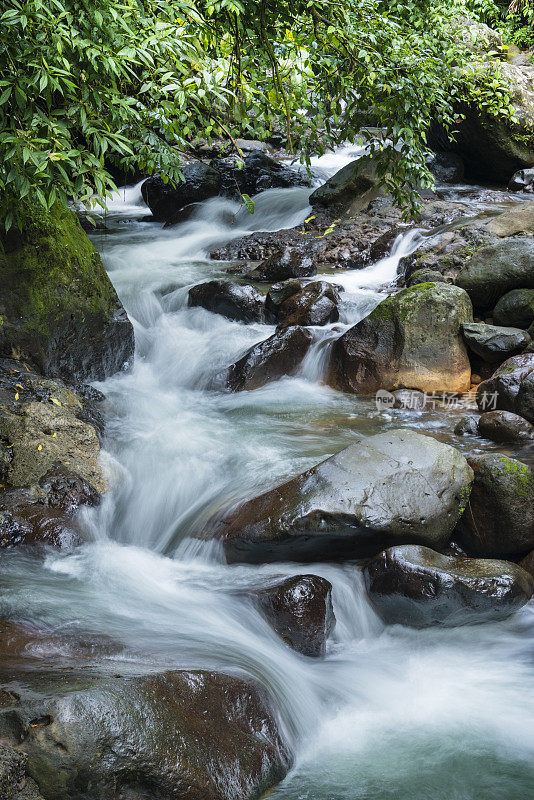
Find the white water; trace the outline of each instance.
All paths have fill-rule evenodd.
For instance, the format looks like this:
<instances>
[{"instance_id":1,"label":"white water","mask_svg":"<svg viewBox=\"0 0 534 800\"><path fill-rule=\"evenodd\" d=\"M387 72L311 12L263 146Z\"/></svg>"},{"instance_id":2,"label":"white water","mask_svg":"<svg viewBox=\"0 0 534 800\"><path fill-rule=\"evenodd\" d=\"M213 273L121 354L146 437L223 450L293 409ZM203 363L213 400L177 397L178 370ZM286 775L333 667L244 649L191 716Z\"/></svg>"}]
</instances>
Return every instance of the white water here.
<instances>
[{"instance_id":1,"label":"white water","mask_svg":"<svg viewBox=\"0 0 534 800\"><path fill-rule=\"evenodd\" d=\"M418 412L378 413L371 404L339 394L320 384L329 344L346 327L370 312L394 277L399 258L417 244L417 233L399 239L391 256L365 270L337 273L329 278L344 287L341 324L320 331L299 377L282 380L255 391L227 394L208 389L217 373L273 330L265 325L242 325L187 305L187 288L194 283L222 274L223 265L205 260L204 252L216 243L258 228L270 230L299 223L308 213L306 190L273 190L257 198L253 220L227 200L207 201L196 218L170 230L128 219L142 212L135 189L128 193L110 234L95 236L112 279L134 322L138 347L134 370L103 383L109 417L107 446L116 474L116 486L98 511L86 514L95 540L70 555L50 554L44 561L12 551L4 559L2 614L29 619L62 634L62 648L45 651L51 663L64 656L75 631L106 635L123 646L120 655L107 656L114 671L117 663L154 667L208 666L252 675L270 688L296 752L295 769L269 797L303 800L532 800L534 772L534 668L532 662L532 612L529 608L507 623L455 630L410 631L399 627L384 629L366 602L357 567L324 565L225 566L217 547L188 538L216 508L259 492L347 445L356 436L403 424L434 430L445 439L451 424L439 415ZM333 583L337 624L324 662L303 658L284 645L239 592L278 576L307 572L323 575Z\"/></svg>"}]
</instances>

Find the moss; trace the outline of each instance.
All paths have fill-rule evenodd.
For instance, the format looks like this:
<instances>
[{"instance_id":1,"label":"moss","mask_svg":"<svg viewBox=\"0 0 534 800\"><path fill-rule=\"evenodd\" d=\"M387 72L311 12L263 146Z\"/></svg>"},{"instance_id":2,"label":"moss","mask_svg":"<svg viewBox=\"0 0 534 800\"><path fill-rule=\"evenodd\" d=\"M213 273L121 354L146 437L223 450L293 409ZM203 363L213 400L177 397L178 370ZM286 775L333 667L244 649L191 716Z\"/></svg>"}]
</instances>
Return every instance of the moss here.
<instances>
[{"instance_id":1,"label":"moss","mask_svg":"<svg viewBox=\"0 0 534 800\"><path fill-rule=\"evenodd\" d=\"M469 502L470 497L471 493L471 483L462 487L458 495L459 511L458 517L462 516Z\"/></svg>"},{"instance_id":2,"label":"moss","mask_svg":"<svg viewBox=\"0 0 534 800\"><path fill-rule=\"evenodd\" d=\"M498 456L499 465L498 469L500 474L508 477L511 482L515 483L515 489L518 495L526 500L531 499L534 491L534 477L528 467L521 462L503 455Z\"/></svg>"}]
</instances>

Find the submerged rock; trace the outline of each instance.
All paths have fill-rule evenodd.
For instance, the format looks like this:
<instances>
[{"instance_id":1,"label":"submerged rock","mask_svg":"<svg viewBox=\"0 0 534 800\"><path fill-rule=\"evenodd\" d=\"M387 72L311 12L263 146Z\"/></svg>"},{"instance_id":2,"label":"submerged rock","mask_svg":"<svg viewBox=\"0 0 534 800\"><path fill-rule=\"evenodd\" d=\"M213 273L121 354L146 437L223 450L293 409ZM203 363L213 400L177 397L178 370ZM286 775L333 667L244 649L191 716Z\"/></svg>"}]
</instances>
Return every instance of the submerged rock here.
<instances>
[{"instance_id":1,"label":"submerged rock","mask_svg":"<svg viewBox=\"0 0 534 800\"><path fill-rule=\"evenodd\" d=\"M501 325L511 325L523 329L528 328L534 321L534 289L516 289L504 295L497 303L492 314L495 323Z\"/></svg>"},{"instance_id":2,"label":"submerged rock","mask_svg":"<svg viewBox=\"0 0 534 800\"><path fill-rule=\"evenodd\" d=\"M312 657L325 656L326 642L335 625L335 618L332 605L331 592L331 584L325 579L315 575L297 575L257 591L253 595L263 614L281 638L292 648L304 655Z\"/></svg>"},{"instance_id":3,"label":"submerged rock","mask_svg":"<svg viewBox=\"0 0 534 800\"><path fill-rule=\"evenodd\" d=\"M312 561L367 557L394 543L418 541L438 548L446 544L467 502L473 474L465 459L458 451L431 438L408 430L394 430L358 442L281 485L242 504L236 509L209 522L201 534L203 538L216 538L222 541L228 561L256 563L286 560Z\"/></svg>"},{"instance_id":4,"label":"submerged rock","mask_svg":"<svg viewBox=\"0 0 534 800\"><path fill-rule=\"evenodd\" d=\"M465 290L469 295L475 308L491 309L504 294L516 288L534 288L534 239L517 237L500 241L494 244L482 247L475 251L461 270L456 280L457 285Z\"/></svg>"},{"instance_id":5,"label":"submerged rock","mask_svg":"<svg viewBox=\"0 0 534 800\"><path fill-rule=\"evenodd\" d=\"M239 360L229 367L225 375L226 385L233 391L252 390L285 376L295 375L312 343L312 335L306 328L295 326L282 329L267 339L255 345Z\"/></svg>"},{"instance_id":6,"label":"submerged rock","mask_svg":"<svg viewBox=\"0 0 534 800\"><path fill-rule=\"evenodd\" d=\"M141 797L145 800L207 800L255 800L285 776L290 762L289 750L279 730L267 693L254 683L226 675L201 670L169 672L138 677L100 676L89 670L81 674L60 672L26 674L18 706L0 711L0 725L5 736L28 756L28 772L34 777L47 800L108 800L112 797Z\"/></svg>"},{"instance_id":7,"label":"submerged rock","mask_svg":"<svg viewBox=\"0 0 534 800\"><path fill-rule=\"evenodd\" d=\"M59 376L71 381L102 380L125 366L133 358L134 346L133 328L104 269L100 256L87 237L73 212L57 204L48 212L22 201L18 208L21 231L15 225L6 233L2 222L0 226L0 319L0 355L17 358L36 366L49 377Z\"/></svg>"},{"instance_id":8,"label":"submerged rock","mask_svg":"<svg viewBox=\"0 0 534 800\"><path fill-rule=\"evenodd\" d=\"M247 323L264 321L264 296L252 286L245 286L223 280L213 280L193 286L189 291L188 298L189 306L200 306L211 312L218 313L230 319Z\"/></svg>"},{"instance_id":9,"label":"submerged rock","mask_svg":"<svg viewBox=\"0 0 534 800\"><path fill-rule=\"evenodd\" d=\"M520 554L534 548L534 476L529 468L521 462L501 454L487 453L468 458L468 462L475 475L468 507L460 520L461 542L469 553L479 556L507 556Z\"/></svg>"},{"instance_id":10,"label":"submerged rock","mask_svg":"<svg viewBox=\"0 0 534 800\"><path fill-rule=\"evenodd\" d=\"M471 370L465 346L461 334L461 325L472 322L472 310L470 301L464 290L446 284L428 283L405 289L381 302L369 315L337 340L333 346L329 382L335 388L360 394L370 394L382 389L390 391L400 388L412 388L427 392L462 392L469 389Z\"/></svg>"},{"instance_id":11,"label":"submerged rock","mask_svg":"<svg viewBox=\"0 0 534 800\"><path fill-rule=\"evenodd\" d=\"M518 328L506 327L481 323L467 323L462 326L463 337L470 350L488 362L499 362L519 353L531 342L531 337L524 331Z\"/></svg>"},{"instance_id":12,"label":"submerged rock","mask_svg":"<svg viewBox=\"0 0 534 800\"><path fill-rule=\"evenodd\" d=\"M372 606L387 624L400 624L421 628L437 624L453 626L505 619L526 604L534 592L534 579L518 565L503 561L454 557L442 555L427 547L407 545L391 548L380 554L364 568L365 581Z\"/></svg>"},{"instance_id":13,"label":"submerged rock","mask_svg":"<svg viewBox=\"0 0 534 800\"><path fill-rule=\"evenodd\" d=\"M308 252L299 250L295 248L288 247L277 251L263 262L251 272L246 275L249 279L262 282L274 282L285 281L292 278L297 278L310 277L317 274L317 267L312 257Z\"/></svg>"}]
</instances>

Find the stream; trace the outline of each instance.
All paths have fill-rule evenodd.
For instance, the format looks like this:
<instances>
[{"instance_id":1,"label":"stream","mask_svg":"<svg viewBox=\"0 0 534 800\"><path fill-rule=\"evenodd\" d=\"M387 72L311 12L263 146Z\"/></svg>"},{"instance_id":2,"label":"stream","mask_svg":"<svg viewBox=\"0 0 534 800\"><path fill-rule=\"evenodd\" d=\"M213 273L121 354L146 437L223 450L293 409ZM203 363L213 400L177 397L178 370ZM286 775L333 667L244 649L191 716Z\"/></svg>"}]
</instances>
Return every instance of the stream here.
<instances>
[{"instance_id":1,"label":"stream","mask_svg":"<svg viewBox=\"0 0 534 800\"><path fill-rule=\"evenodd\" d=\"M337 392L320 383L332 340L373 310L394 280L399 259L417 247L422 232L411 231L396 240L390 256L367 268L318 276L343 286L339 323L314 330L315 340L299 374L251 391L229 393L218 390L216 376L252 345L274 333L274 326L239 323L186 304L189 287L204 280L225 277L226 264L207 259L209 248L258 229L272 231L300 224L309 213L309 189L270 189L257 197L254 216L232 201L218 198L204 202L196 217L166 231L156 224L137 220L144 214L138 187L129 187L111 204L105 230L92 236L135 328L137 348L134 369L97 385L106 395L107 430L104 457L116 485L98 509L83 510L92 541L69 554L49 553L42 559L12 550L4 558L3 613L47 626L61 635L56 649L37 654L45 663L56 664L68 656L76 630L120 642L122 652L100 657L111 670L161 669L183 667L208 667L252 676L270 689L297 757L287 778L268 795L271 800L530 800L534 797L534 618L532 604L506 622L453 629L412 630L398 626L385 628L366 601L358 568L351 564L226 565L218 545L191 537L215 511L266 490L366 435L406 425L467 451L503 448L473 437L458 438L451 432L462 411L380 411L373 402ZM305 573L322 575L332 583L336 625L323 660L307 659L284 645L242 592L268 583L275 577ZM346 151L314 165L321 180L355 156Z\"/></svg>"}]
</instances>

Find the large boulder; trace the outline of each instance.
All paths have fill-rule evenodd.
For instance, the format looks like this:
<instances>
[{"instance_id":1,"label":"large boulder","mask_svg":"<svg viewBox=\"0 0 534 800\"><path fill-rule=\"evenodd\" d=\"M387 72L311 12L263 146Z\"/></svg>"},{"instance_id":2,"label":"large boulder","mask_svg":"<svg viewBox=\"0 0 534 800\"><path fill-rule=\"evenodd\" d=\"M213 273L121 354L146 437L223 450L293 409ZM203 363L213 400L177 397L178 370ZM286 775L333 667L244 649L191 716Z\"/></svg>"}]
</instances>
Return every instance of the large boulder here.
<instances>
[{"instance_id":1,"label":"large boulder","mask_svg":"<svg viewBox=\"0 0 534 800\"><path fill-rule=\"evenodd\" d=\"M485 361L490 362L500 362L523 351L531 342L531 336L520 328L504 327L482 323L467 323L462 326L463 337L469 349Z\"/></svg>"},{"instance_id":2,"label":"large boulder","mask_svg":"<svg viewBox=\"0 0 534 800\"><path fill-rule=\"evenodd\" d=\"M490 556L505 557L524 553L534 548L534 476L528 466L517 460L501 454L487 453L467 458L475 476L468 506L460 520L461 542L469 553L479 556Z\"/></svg>"},{"instance_id":3,"label":"large boulder","mask_svg":"<svg viewBox=\"0 0 534 800\"><path fill-rule=\"evenodd\" d=\"M145 800L255 800L286 775L290 759L288 748L281 735L267 693L254 683L239 678L207 671L179 671L141 676L97 675L94 670L83 673L40 672L24 675L24 688L17 686L18 704L0 710L0 726L3 736L28 757L28 769L46 800L109 800L116 797L141 798Z\"/></svg>"},{"instance_id":4,"label":"large boulder","mask_svg":"<svg viewBox=\"0 0 534 800\"><path fill-rule=\"evenodd\" d=\"M317 267L312 255L306 250L300 250L296 248L287 247L278 250L260 264L253 270L246 275L249 279L262 282L278 282L290 279L311 277L317 274Z\"/></svg>"},{"instance_id":5,"label":"large boulder","mask_svg":"<svg viewBox=\"0 0 534 800\"><path fill-rule=\"evenodd\" d=\"M421 628L437 624L451 626L471 624L504 619L526 604L534 592L534 578L518 565L503 561L445 556L427 547L406 545L394 547L380 554L364 568L365 582L372 605L384 621L390 624L400 624Z\"/></svg>"},{"instance_id":6,"label":"large boulder","mask_svg":"<svg viewBox=\"0 0 534 800\"><path fill-rule=\"evenodd\" d=\"M527 352L508 359L495 370L492 376L478 385L476 396L478 406L481 411L502 410L517 413L517 398L522 381L534 371L534 353Z\"/></svg>"},{"instance_id":7,"label":"large boulder","mask_svg":"<svg viewBox=\"0 0 534 800\"><path fill-rule=\"evenodd\" d=\"M225 375L225 383L232 391L251 390L261 387L268 383L297 373L300 366L312 343L312 334L305 328L297 326L283 329L267 339L255 345L240 359L229 367Z\"/></svg>"},{"instance_id":8,"label":"large boulder","mask_svg":"<svg viewBox=\"0 0 534 800\"><path fill-rule=\"evenodd\" d=\"M218 195L221 189L222 181L220 173L210 165L199 162L182 165L181 170L184 180L174 182L166 181L158 174L152 176L142 183L141 190L143 199L150 209L155 219L159 221L172 222L180 211L186 206L209 198Z\"/></svg>"},{"instance_id":9,"label":"large boulder","mask_svg":"<svg viewBox=\"0 0 534 800\"><path fill-rule=\"evenodd\" d=\"M339 317L338 305L339 296L332 284L325 281L315 281L308 284L299 291L286 299L278 308L278 325L284 327L296 325L307 326L319 326L338 321Z\"/></svg>"},{"instance_id":10,"label":"large boulder","mask_svg":"<svg viewBox=\"0 0 534 800\"><path fill-rule=\"evenodd\" d=\"M486 228L489 232L501 237L509 237L519 235L530 235L534 234L534 202L517 204L514 208L491 219Z\"/></svg>"},{"instance_id":11,"label":"large boulder","mask_svg":"<svg viewBox=\"0 0 534 800\"><path fill-rule=\"evenodd\" d=\"M363 198L371 198L372 194L376 191L379 184L374 164L369 158L364 157L348 164L343 167L312 193L309 200L311 205L336 207L350 205L353 201Z\"/></svg>"},{"instance_id":12,"label":"large boulder","mask_svg":"<svg viewBox=\"0 0 534 800\"><path fill-rule=\"evenodd\" d=\"M16 225L6 232L0 219L0 355L18 358L36 366L48 376L59 376L72 381L102 380L125 366L133 358L134 346L133 328L104 269L100 257L72 211L56 203L48 214L41 207L22 201L17 208L19 229Z\"/></svg>"},{"instance_id":13,"label":"large boulder","mask_svg":"<svg viewBox=\"0 0 534 800\"><path fill-rule=\"evenodd\" d=\"M395 430L368 438L345 449L285 483L208 522L202 534L203 538L215 538L222 541L228 561L256 563L285 560L311 561L367 557L394 543L405 542L420 542L436 547L445 545L467 503L473 474L464 457L456 449L409 430Z\"/></svg>"},{"instance_id":14,"label":"large boulder","mask_svg":"<svg viewBox=\"0 0 534 800\"><path fill-rule=\"evenodd\" d=\"M251 286L246 286L223 280L213 280L193 286L189 291L188 298L188 306L199 306L212 312L220 314L230 319L248 323L264 321L264 297L258 290Z\"/></svg>"},{"instance_id":15,"label":"large boulder","mask_svg":"<svg viewBox=\"0 0 534 800\"><path fill-rule=\"evenodd\" d=\"M489 79L499 79L510 93L515 120L503 115L497 116L485 112L475 103L458 102L453 106L458 122L451 136L437 123L429 133L428 142L433 149L454 151L464 159L466 178L506 184L515 171L534 166L534 66L527 58L520 63L507 63L500 58L506 53L506 46L500 34L484 25L465 18L456 18L456 30L458 38L472 53L469 68L472 73L486 73Z\"/></svg>"},{"instance_id":16,"label":"large boulder","mask_svg":"<svg viewBox=\"0 0 534 800\"><path fill-rule=\"evenodd\" d=\"M493 319L496 324L503 325L513 326L517 328L526 329L534 322L534 289L515 289L503 296L497 303L493 311Z\"/></svg>"},{"instance_id":17,"label":"large boulder","mask_svg":"<svg viewBox=\"0 0 534 800\"><path fill-rule=\"evenodd\" d=\"M326 642L335 625L335 620L331 596L332 585L327 580L316 575L297 575L256 591L253 596L262 613L282 639L291 647L302 654L311 657L325 656Z\"/></svg>"},{"instance_id":18,"label":"large boulder","mask_svg":"<svg viewBox=\"0 0 534 800\"><path fill-rule=\"evenodd\" d=\"M301 186L310 186L310 177L304 172L290 168L280 163L262 151L255 151L246 156L242 165L236 164L235 158L215 160L211 163L219 172L221 176L221 193L227 196L239 198L240 193L252 196L269 189L276 188L289 188Z\"/></svg>"},{"instance_id":19,"label":"large boulder","mask_svg":"<svg viewBox=\"0 0 534 800\"><path fill-rule=\"evenodd\" d=\"M504 294L516 288L534 288L534 239L519 237L498 241L494 244L479 248L469 259L460 271L455 282L468 293L475 307L483 310L491 309Z\"/></svg>"},{"instance_id":20,"label":"large boulder","mask_svg":"<svg viewBox=\"0 0 534 800\"><path fill-rule=\"evenodd\" d=\"M335 388L360 394L371 394L380 389L414 388L426 392L462 392L469 389L471 372L469 360L461 334L461 325L472 322L472 308L468 295L457 287L441 283L427 283L407 288L381 302L367 317L340 337L333 346L329 380Z\"/></svg>"}]
</instances>

